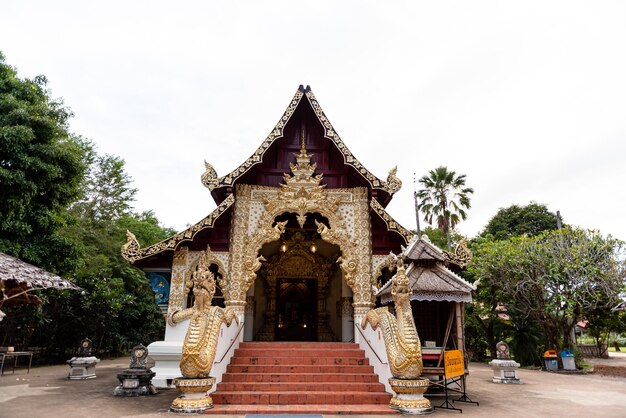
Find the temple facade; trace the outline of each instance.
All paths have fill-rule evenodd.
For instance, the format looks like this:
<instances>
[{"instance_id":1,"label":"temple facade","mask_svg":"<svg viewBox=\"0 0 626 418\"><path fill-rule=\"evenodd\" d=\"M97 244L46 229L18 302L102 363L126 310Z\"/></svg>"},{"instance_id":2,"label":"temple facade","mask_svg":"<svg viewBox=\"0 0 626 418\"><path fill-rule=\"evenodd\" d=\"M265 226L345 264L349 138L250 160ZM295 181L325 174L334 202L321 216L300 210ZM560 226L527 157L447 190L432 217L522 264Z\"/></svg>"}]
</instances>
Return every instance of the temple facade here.
<instances>
[{"instance_id":1,"label":"temple facade","mask_svg":"<svg viewBox=\"0 0 626 418\"><path fill-rule=\"evenodd\" d=\"M228 174L220 176L208 162L201 179L217 204L217 208L198 223L157 244L142 249L131 232L121 252L129 262L145 271L164 315L169 316L191 305L190 278L202 252L207 251L211 270L219 285L212 304L236 309L238 322L223 329L212 375L219 379L237 345L243 341L331 341L356 342L363 348L373 364L384 355L384 347L375 334L370 335L358 326L367 312L381 302L376 293L392 278L396 257L410 244L420 240L394 220L384 209L401 186L394 167L383 181L362 165L348 149L327 118L309 87L300 86L279 121L252 156ZM167 326L164 341L153 342L149 347L150 354L155 360L156 386L166 387L180 374L178 363L186 328L185 323L174 324L170 321ZM445 267L447 254L427 245L436 255L440 275L463 296L451 296L450 303L466 302L472 287Z\"/></svg>"}]
</instances>

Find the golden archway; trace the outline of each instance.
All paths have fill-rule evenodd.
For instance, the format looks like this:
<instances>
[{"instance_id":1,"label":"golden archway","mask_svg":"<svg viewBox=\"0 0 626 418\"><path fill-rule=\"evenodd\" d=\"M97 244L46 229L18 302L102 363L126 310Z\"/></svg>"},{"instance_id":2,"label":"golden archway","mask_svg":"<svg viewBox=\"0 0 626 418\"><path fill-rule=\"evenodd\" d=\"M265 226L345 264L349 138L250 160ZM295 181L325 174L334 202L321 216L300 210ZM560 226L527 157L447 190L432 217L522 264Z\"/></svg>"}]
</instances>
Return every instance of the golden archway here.
<instances>
[{"instance_id":1,"label":"golden archway","mask_svg":"<svg viewBox=\"0 0 626 418\"><path fill-rule=\"evenodd\" d=\"M321 183L321 175L313 176L316 165L310 163L310 157L303 146L296 158L296 164L290 164L292 175L284 174L285 183L279 188L245 185L237 185L235 190L236 198L231 234L229 285L225 292L227 306L240 306L242 311L246 303L246 292L256 278L256 274L265 260L259 253L263 245L280 239L284 231L286 222L278 222L276 218L287 213L294 213L299 224L303 226L309 216L317 213L329 220L327 224L315 221L322 240L338 246L342 254L338 261L346 282L353 292L353 304L357 311L367 311L374 305L373 284L371 257L371 229L367 189L363 187L348 189L335 189L328 191ZM349 220L349 225L345 224L344 219Z\"/></svg>"}]
</instances>

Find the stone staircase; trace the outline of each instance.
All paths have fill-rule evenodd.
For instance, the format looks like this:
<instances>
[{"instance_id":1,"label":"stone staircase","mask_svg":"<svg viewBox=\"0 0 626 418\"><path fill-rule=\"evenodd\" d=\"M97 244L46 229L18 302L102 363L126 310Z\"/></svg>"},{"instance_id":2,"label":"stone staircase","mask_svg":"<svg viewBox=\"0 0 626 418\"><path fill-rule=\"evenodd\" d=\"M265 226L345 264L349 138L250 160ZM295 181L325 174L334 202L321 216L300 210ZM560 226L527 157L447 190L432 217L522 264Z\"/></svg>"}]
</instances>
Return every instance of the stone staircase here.
<instances>
[{"instance_id":1,"label":"stone staircase","mask_svg":"<svg viewBox=\"0 0 626 418\"><path fill-rule=\"evenodd\" d=\"M387 406L391 398L379 381L362 350L353 343L307 342L245 342L235 351L227 370L212 396L215 407L205 412L211 414L278 414L283 413L360 414L397 414Z\"/></svg>"}]
</instances>

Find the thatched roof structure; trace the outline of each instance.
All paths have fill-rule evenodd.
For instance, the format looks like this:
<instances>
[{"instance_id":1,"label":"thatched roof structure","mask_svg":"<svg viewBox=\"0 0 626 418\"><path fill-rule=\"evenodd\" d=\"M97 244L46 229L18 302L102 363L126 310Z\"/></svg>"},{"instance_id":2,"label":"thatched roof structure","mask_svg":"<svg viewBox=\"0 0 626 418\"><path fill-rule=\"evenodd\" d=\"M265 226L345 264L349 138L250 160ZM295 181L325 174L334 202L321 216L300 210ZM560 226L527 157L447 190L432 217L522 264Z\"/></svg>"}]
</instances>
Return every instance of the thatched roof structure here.
<instances>
[{"instance_id":1,"label":"thatched roof structure","mask_svg":"<svg viewBox=\"0 0 626 418\"><path fill-rule=\"evenodd\" d=\"M62 289L80 289L70 282L54 274L16 258L0 252L0 306L7 306L9 301L12 306L17 302L22 303L32 303L36 304L40 303L39 299L35 296L27 295L27 292L37 289L53 288Z\"/></svg>"},{"instance_id":2,"label":"thatched roof structure","mask_svg":"<svg viewBox=\"0 0 626 418\"><path fill-rule=\"evenodd\" d=\"M457 267L466 262L469 257L464 255L463 263L458 262L431 243L425 235L421 237L414 237L400 256L408 266L406 272L412 291L410 300L428 301L472 302L471 292L476 288L447 267L453 264ZM383 304L392 302L391 287L394 277L378 290L377 294ZM461 254L461 251L455 251L455 254Z\"/></svg>"}]
</instances>

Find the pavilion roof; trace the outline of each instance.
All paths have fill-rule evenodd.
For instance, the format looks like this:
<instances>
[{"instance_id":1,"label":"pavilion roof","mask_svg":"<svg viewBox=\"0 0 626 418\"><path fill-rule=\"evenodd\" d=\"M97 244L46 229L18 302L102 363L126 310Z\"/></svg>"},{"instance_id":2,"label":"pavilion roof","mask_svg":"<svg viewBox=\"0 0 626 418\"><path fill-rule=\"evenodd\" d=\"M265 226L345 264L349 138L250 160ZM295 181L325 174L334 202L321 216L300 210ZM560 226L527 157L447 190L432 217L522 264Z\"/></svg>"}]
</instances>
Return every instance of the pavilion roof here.
<instances>
[{"instance_id":1,"label":"pavilion roof","mask_svg":"<svg viewBox=\"0 0 626 418\"><path fill-rule=\"evenodd\" d=\"M411 300L421 300L467 302L472 300L471 292L477 288L449 269L448 265L459 267L460 263L455 254L462 252L458 248L453 255L440 249L429 240L426 235L420 237L414 236L400 256L408 266L406 272L412 291ZM385 304L392 301L391 288L395 276L378 290L377 296L381 297L381 302Z\"/></svg>"},{"instance_id":2,"label":"pavilion roof","mask_svg":"<svg viewBox=\"0 0 626 418\"><path fill-rule=\"evenodd\" d=\"M79 289L79 287L60 277L43 269L30 264L4 253L0 253L0 281L6 282L11 281L27 284L30 288L37 289L49 288L68 289Z\"/></svg>"},{"instance_id":3,"label":"pavilion roof","mask_svg":"<svg viewBox=\"0 0 626 418\"><path fill-rule=\"evenodd\" d=\"M439 263L431 266L421 266L411 263L406 270L406 274L409 279L409 283L412 290L411 300L417 300L422 301L426 300L437 301L464 302L470 302L472 299L471 293L475 287ZM395 276L378 291L377 296L381 297L381 302L385 304L392 301L391 288L392 282L395 278Z\"/></svg>"}]
</instances>

